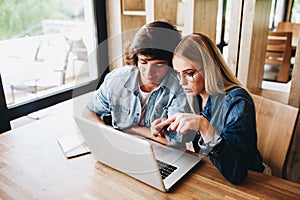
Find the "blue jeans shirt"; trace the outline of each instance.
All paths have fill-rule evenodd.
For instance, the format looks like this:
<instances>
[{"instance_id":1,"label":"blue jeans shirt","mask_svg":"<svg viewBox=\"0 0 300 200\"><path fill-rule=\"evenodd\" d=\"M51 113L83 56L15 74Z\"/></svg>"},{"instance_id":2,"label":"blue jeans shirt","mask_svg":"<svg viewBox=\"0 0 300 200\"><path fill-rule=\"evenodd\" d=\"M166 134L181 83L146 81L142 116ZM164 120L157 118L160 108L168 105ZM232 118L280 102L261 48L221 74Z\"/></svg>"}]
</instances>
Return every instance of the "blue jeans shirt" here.
<instances>
[{"instance_id":1,"label":"blue jeans shirt","mask_svg":"<svg viewBox=\"0 0 300 200\"><path fill-rule=\"evenodd\" d=\"M262 164L262 158L257 148L256 116L254 104L252 99L248 92L241 88L237 87L224 94L210 96L201 114L211 123L215 130L215 144L204 150L205 153L216 167L217 167L221 174L233 184L237 184L244 180L247 176L248 170L254 170L260 172L264 171L264 166ZM199 142L200 152L203 151L200 138Z\"/></svg>"},{"instance_id":2,"label":"blue jeans shirt","mask_svg":"<svg viewBox=\"0 0 300 200\"><path fill-rule=\"evenodd\" d=\"M126 66L124 67L116 68L106 76L104 81L100 88L95 92L94 97L87 106L89 110L102 117L111 115L112 119L112 127L120 129L125 129L134 126L138 126L141 117L142 109L139 95L139 71L136 67L130 66ZM144 126L149 128L154 120L162 117L167 118L179 112L192 112L186 98L184 91L180 85L175 73L171 67L162 81L158 89L151 92L144 115ZM184 136L172 130L166 137L168 141L172 144L184 143Z\"/></svg>"}]
</instances>

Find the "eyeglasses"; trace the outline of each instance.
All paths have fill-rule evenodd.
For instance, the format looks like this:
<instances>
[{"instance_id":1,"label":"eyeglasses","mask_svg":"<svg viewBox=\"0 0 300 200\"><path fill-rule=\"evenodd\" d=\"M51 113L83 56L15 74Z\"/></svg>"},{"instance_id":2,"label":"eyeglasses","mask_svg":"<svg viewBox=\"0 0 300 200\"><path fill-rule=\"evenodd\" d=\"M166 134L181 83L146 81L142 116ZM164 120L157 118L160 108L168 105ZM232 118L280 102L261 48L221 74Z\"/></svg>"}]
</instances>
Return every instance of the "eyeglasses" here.
<instances>
[{"instance_id":1,"label":"eyeglasses","mask_svg":"<svg viewBox=\"0 0 300 200\"><path fill-rule=\"evenodd\" d=\"M180 81L184 79L189 82L193 82L197 73L199 73L201 70L197 71L184 73L182 76L179 72L176 72L176 75L177 77Z\"/></svg>"}]
</instances>

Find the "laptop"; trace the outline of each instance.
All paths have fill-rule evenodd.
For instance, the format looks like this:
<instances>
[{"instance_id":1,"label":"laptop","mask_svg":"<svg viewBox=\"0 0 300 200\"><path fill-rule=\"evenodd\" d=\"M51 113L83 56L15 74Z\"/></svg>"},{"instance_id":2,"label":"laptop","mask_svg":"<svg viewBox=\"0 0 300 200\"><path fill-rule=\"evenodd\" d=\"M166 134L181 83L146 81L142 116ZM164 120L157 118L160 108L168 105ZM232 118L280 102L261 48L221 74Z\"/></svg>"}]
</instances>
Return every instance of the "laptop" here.
<instances>
[{"instance_id":1,"label":"laptop","mask_svg":"<svg viewBox=\"0 0 300 200\"><path fill-rule=\"evenodd\" d=\"M82 117L74 116L75 120L83 138L91 151L94 158L102 163L126 174L136 179L162 191L166 192L198 163L202 160L200 157L188 153L138 136L128 134L115 129L112 127L100 124L91 120Z\"/></svg>"}]
</instances>

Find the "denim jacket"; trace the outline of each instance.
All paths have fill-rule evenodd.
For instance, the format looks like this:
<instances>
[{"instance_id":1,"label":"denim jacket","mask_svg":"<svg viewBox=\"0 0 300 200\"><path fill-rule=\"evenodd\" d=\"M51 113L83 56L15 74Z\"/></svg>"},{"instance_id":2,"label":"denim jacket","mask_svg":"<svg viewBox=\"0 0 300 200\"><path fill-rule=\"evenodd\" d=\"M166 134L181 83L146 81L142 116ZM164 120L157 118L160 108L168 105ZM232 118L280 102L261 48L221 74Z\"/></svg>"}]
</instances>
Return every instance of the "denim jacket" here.
<instances>
[{"instance_id":1,"label":"denim jacket","mask_svg":"<svg viewBox=\"0 0 300 200\"><path fill-rule=\"evenodd\" d=\"M262 164L262 158L257 148L257 143L256 120L254 104L252 99L248 92L241 88L237 87L221 95L211 95L208 100L201 114L211 123L215 130L215 139L214 141L215 145L212 145L207 154L212 163L216 166L222 175L233 184L237 184L243 181L247 176L248 170L252 170L260 172L264 171L264 166Z\"/></svg>"},{"instance_id":2,"label":"denim jacket","mask_svg":"<svg viewBox=\"0 0 300 200\"><path fill-rule=\"evenodd\" d=\"M136 67L130 66L123 66L125 67L116 68L106 76L104 81L100 87L95 93L93 98L89 103L87 107L91 111L102 117L111 115L112 119L112 127L120 129L125 129L134 126L138 126L141 116L142 110L139 93L139 71ZM175 73L171 67L162 81L158 89L155 90L151 93L146 106L146 110L144 116L144 127L150 127L153 120L164 117L167 118L179 112L192 112L186 98L184 91L180 85ZM183 136L175 131L171 131L166 137L171 144L175 144L184 142Z\"/></svg>"}]
</instances>

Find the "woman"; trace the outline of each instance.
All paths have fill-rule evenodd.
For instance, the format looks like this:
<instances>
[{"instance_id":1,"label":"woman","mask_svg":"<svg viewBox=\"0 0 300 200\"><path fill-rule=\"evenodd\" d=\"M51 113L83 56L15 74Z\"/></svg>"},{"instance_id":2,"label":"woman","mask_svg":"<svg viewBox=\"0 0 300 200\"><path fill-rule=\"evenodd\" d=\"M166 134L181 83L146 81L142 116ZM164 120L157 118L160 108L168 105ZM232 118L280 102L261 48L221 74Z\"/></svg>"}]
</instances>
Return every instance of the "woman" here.
<instances>
[{"instance_id":1,"label":"woman","mask_svg":"<svg viewBox=\"0 0 300 200\"><path fill-rule=\"evenodd\" d=\"M228 66L214 43L206 36L202 34L193 34L184 37L174 51L173 64L173 68L177 72L177 76L185 92L194 102L194 114L186 113L178 113L164 121L160 119L154 122L152 132L156 135L165 133L158 131L169 124L168 130L174 130L182 134L185 134L192 130L197 131L199 135L194 139L193 144L195 151L208 156L211 161L218 169L223 176L233 184L237 184L243 181L247 176L248 170L252 170L262 172L264 169L261 156L257 148L257 139L255 110L253 100L248 92L231 72Z\"/></svg>"}]
</instances>

